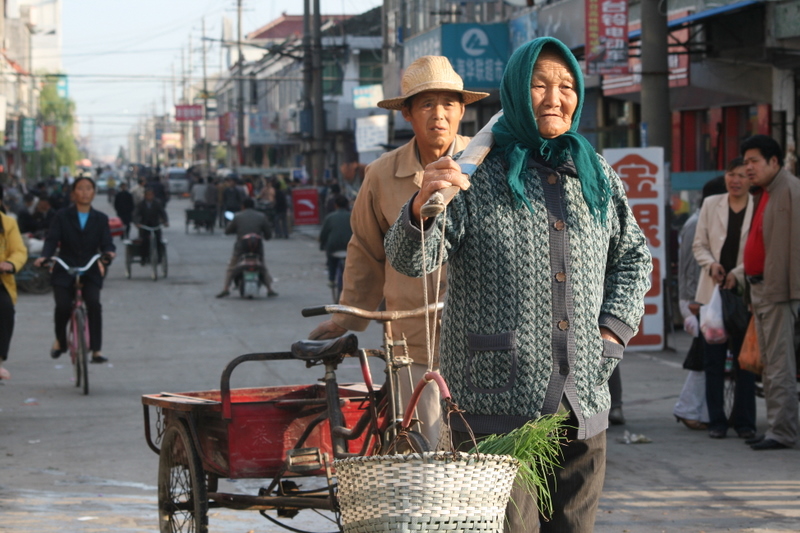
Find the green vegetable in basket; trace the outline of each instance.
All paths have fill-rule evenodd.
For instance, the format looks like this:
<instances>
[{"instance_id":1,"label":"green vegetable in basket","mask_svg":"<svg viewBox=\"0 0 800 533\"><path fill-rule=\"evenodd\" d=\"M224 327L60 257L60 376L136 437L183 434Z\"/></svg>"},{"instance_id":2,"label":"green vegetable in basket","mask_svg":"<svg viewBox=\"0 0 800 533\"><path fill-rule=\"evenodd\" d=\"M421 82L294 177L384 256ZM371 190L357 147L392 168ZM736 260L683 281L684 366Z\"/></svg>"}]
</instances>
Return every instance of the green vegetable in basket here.
<instances>
[{"instance_id":1,"label":"green vegetable in basket","mask_svg":"<svg viewBox=\"0 0 800 533\"><path fill-rule=\"evenodd\" d=\"M547 481L548 476L553 476L554 470L558 465L558 459L561 454L560 447L566 438L564 422L567 418L567 414L544 415L506 434L486 436L478 444L477 453L513 456L520 462L520 467L515 481L523 486L530 494L536 498L538 507L543 516L548 517L552 514L552 503Z\"/></svg>"}]
</instances>

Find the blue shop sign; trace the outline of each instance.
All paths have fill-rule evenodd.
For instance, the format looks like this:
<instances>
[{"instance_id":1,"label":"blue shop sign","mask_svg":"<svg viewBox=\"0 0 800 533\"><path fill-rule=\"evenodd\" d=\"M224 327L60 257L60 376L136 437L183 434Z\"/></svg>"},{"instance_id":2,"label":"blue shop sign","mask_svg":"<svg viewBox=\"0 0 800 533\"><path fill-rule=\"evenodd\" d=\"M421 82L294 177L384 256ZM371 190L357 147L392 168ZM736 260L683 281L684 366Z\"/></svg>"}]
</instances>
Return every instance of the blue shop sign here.
<instances>
[{"instance_id":1,"label":"blue shop sign","mask_svg":"<svg viewBox=\"0 0 800 533\"><path fill-rule=\"evenodd\" d=\"M442 55L447 57L464 82L465 88L472 89L495 89L499 87L503 72L509 56L509 29L506 23L486 24L463 23L459 24L449 24L441 26L441 45Z\"/></svg>"}]
</instances>

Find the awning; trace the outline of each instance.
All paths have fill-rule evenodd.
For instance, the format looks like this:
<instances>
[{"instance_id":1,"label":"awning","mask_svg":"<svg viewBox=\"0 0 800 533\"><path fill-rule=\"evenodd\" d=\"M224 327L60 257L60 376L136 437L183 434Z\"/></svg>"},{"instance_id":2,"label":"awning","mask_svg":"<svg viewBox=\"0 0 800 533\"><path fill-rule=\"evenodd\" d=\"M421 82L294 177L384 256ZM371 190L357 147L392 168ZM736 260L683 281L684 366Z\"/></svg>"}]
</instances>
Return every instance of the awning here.
<instances>
[{"instance_id":1,"label":"awning","mask_svg":"<svg viewBox=\"0 0 800 533\"><path fill-rule=\"evenodd\" d=\"M739 10L752 6L765 3L765 0L743 0L741 1L710 9L668 21L668 29L671 30L694 25L700 21L708 18L726 13L730 13ZM641 29L629 32L629 40L641 39Z\"/></svg>"}]
</instances>

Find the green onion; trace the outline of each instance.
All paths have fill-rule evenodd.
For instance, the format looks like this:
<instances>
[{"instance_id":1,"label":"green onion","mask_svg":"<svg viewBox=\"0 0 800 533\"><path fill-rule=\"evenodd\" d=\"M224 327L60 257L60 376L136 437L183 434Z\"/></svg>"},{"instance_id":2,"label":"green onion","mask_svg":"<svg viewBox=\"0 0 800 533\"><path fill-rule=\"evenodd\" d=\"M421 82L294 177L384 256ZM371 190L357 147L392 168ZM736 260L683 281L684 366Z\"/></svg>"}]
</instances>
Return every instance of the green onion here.
<instances>
[{"instance_id":1,"label":"green onion","mask_svg":"<svg viewBox=\"0 0 800 533\"><path fill-rule=\"evenodd\" d=\"M552 503L547 478L553 476L561 454L560 447L566 440L566 427L562 424L567 418L567 414L544 415L506 434L488 436L480 440L476 449L472 449L470 453L477 453L513 456L521 463L516 480L531 496L535 497L539 510L548 519L552 513Z\"/></svg>"}]
</instances>

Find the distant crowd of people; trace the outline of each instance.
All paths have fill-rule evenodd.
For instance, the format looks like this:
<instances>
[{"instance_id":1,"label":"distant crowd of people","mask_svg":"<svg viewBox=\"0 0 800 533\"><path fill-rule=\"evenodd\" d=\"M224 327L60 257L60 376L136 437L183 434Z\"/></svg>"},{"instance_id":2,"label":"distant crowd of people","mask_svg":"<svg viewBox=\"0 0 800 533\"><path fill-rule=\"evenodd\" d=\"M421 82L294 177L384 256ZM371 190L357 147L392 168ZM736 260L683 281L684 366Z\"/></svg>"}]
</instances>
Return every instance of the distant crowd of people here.
<instances>
[{"instance_id":1,"label":"distant crowd of people","mask_svg":"<svg viewBox=\"0 0 800 533\"><path fill-rule=\"evenodd\" d=\"M725 438L730 427L754 450L774 450L794 447L798 438L797 346L796 334L800 312L800 247L797 240L800 233L800 180L785 168L783 148L773 139L764 135L755 135L745 140L740 147L741 156L729 162L725 175L704 184L700 209L688 219L681 230L679 254L679 294L685 329L696 337L684 366L690 371L673 412L677 420L693 430L707 430L710 438ZM746 333L746 328L726 328L727 340L720 342L700 327L699 317L710 304L715 291L725 292L733 304L738 298L754 318L759 355L763 366L761 380L766 406L767 431L761 435L756 432L755 375L739 365L739 356ZM727 414L725 407L725 377L733 380L733 401Z\"/></svg>"}]
</instances>

